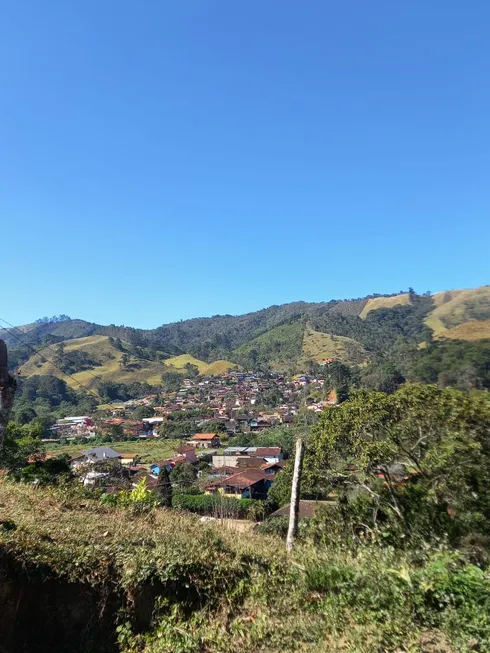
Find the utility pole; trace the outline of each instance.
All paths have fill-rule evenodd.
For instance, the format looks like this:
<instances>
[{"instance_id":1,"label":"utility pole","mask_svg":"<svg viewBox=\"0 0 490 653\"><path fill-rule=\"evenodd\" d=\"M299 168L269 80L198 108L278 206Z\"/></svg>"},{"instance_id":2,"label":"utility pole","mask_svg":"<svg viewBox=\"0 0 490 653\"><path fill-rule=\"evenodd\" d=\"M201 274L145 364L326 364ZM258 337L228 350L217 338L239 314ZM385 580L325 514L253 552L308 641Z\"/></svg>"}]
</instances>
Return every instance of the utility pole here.
<instances>
[{"instance_id":1,"label":"utility pole","mask_svg":"<svg viewBox=\"0 0 490 653\"><path fill-rule=\"evenodd\" d=\"M8 372L8 357L6 343L0 339L0 451L3 446L6 431L13 403L17 382Z\"/></svg>"},{"instance_id":2,"label":"utility pole","mask_svg":"<svg viewBox=\"0 0 490 653\"><path fill-rule=\"evenodd\" d=\"M300 497L300 488L303 457L303 442L301 438L298 438L296 442L296 451L291 493L290 512L289 525L286 544L286 548L288 552L292 551L294 540L296 538L298 531L299 505Z\"/></svg>"}]
</instances>

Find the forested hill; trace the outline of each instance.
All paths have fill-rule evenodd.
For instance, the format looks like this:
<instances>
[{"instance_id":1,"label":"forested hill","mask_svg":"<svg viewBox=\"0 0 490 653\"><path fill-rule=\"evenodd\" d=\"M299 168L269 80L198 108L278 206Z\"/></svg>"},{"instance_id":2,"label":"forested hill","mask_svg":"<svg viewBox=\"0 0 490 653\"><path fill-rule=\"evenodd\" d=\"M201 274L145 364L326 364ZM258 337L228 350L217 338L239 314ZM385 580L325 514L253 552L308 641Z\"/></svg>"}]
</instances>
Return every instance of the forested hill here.
<instances>
[{"instance_id":1,"label":"forested hill","mask_svg":"<svg viewBox=\"0 0 490 653\"><path fill-rule=\"evenodd\" d=\"M181 355L189 355L201 370L214 361L224 361L223 369L234 363L245 368L265 368L295 372L312 370L315 364L333 358L338 361L359 367L365 375L375 366L391 366L409 379L408 363L413 367L422 358L433 356L436 348L439 358L464 359L466 367L474 368L480 358L481 343L490 338L490 285L475 289L449 291L435 294L418 294L412 290L392 296L374 296L352 300L315 303L297 302L276 306L239 316L226 315L192 319L165 325L152 330L142 330L113 325L103 326L62 316L0 332L10 349L12 367L23 366L32 374L41 368L39 363L25 365L35 349L45 346L53 348L59 342L78 339L76 348L86 352L83 369L90 369L91 351L89 346L94 336L107 336L111 344L121 353L121 342L129 355L150 361L183 360ZM446 364L433 361L438 375ZM95 372L97 367L97 356L92 356ZM117 377L118 371L115 367L112 377ZM114 354L108 351L107 359Z\"/></svg>"}]
</instances>

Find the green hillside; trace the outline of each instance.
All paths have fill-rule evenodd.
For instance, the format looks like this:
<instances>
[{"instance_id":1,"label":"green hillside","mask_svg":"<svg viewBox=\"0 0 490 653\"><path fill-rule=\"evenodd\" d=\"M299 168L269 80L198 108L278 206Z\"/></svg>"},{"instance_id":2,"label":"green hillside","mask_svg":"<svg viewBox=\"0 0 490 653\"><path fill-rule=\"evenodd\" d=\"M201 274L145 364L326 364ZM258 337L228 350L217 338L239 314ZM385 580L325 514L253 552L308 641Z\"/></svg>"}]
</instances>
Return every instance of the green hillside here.
<instances>
[{"instance_id":1,"label":"green hillside","mask_svg":"<svg viewBox=\"0 0 490 653\"><path fill-rule=\"evenodd\" d=\"M479 288L468 290L460 290L438 293L433 296L433 300L435 307L433 311L427 316L426 323L433 330L436 335L441 335L446 329L452 329L472 320L486 320L490 319L490 286L483 286Z\"/></svg>"},{"instance_id":2,"label":"green hillside","mask_svg":"<svg viewBox=\"0 0 490 653\"><path fill-rule=\"evenodd\" d=\"M194 357L188 354L183 354L165 360L165 365L173 367L177 370L185 373L185 366L190 364L197 367L201 375L213 376L225 373L231 369L237 368L237 364L224 360L215 361L209 364Z\"/></svg>"},{"instance_id":3,"label":"green hillside","mask_svg":"<svg viewBox=\"0 0 490 653\"><path fill-rule=\"evenodd\" d=\"M189 363L196 366L201 374L220 374L235 367L235 364L228 361L216 361L210 364L199 360L187 354L159 361L148 359L147 355L141 355L140 350L126 343L116 344L113 339L107 336L96 335L65 341L64 346L65 357L69 359L72 352L79 352L84 358L77 357L74 363L86 368L78 371L67 369L68 374L63 374L56 365L46 362L45 358L56 363L56 346L45 347L19 367L19 372L24 379L34 375L52 375L64 379L70 387L77 389L80 384L92 389L97 386L98 380L111 381L128 384L132 382L146 382L152 385L159 385L163 373L171 367L185 375L185 365Z\"/></svg>"},{"instance_id":4,"label":"green hillside","mask_svg":"<svg viewBox=\"0 0 490 653\"><path fill-rule=\"evenodd\" d=\"M415 345L426 342L431 329L433 338L475 341L489 337L490 303L490 285L475 289L447 291L433 295L418 295L413 292L387 296L373 296L349 300L314 303L298 302L274 306L240 316L220 315L208 318L197 318L165 325L153 330L143 330L113 325L103 326L66 318L21 326L19 331L2 332L10 351L10 362L12 369L19 366L24 376L53 373L53 369L38 357L32 356L32 347L39 349L44 345L56 347L61 339L65 341L67 354L80 350L86 363L74 373L84 385L93 386L96 382L92 375L111 381L146 381L157 384L165 365L185 373L185 364L196 365L201 374L220 374L236 365L246 368L267 367L274 369L291 369L322 358L334 357L351 364L358 364L378 356L386 358L397 342ZM128 365L121 360L125 352L130 358ZM49 359L53 354L48 349L45 353Z\"/></svg>"},{"instance_id":5,"label":"green hillside","mask_svg":"<svg viewBox=\"0 0 490 653\"><path fill-rule=\"evenodd\" d=\"M384 308L392 308L396 306L409 304L409 294L401 294L396 296L384 297L378 297L369 299L363 308L360 314L360 318L364 318L372 311Z\"/></svg>"},{"instance_id":6,"label":"green hillside","mask_svg":"<svg viewBox=\"0 0 490 653\"><path fill-rule=\"evenodd\" d=\"M302 322L296 322L277 327L241 346L234 353L234 357L243 367L251 369L271 364L274 368L283 369L295 363L301 357L304 331L305 327Z\"/></svg>"},{"instance_id":7,"label":"green hillside","mask_svg":"<svg viewBox=\"0 0 490 653\"><path fill-rule=\"evenodd\" d=\"M303 360L311 360L319 362L326 358L335 358L345 363L358 364L362 363L368 359L368 354L361 344L355 340L351 338L318 332L307 325L304 335L303 346Z\"/></svg>"}]
</instances>

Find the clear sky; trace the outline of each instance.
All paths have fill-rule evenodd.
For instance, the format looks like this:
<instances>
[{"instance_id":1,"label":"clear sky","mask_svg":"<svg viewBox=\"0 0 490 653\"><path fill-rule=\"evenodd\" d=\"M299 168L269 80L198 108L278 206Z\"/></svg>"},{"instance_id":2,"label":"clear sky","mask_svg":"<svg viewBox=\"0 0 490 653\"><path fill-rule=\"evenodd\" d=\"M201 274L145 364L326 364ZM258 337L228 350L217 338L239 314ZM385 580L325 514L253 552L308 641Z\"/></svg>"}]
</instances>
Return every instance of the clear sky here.
<instances>
[{"instance_id":1,"label":"clear sky","mask_svg":"<svg viewBox=\"0 0 490 653\"><path fill-rule=\"evenodd\" d=\"M18 324L60 312L98 322L150 327L189 317L246 312L294 300L318 301L400 291L411 285L420 292L490 284L490 2L486 0L336 0L6 0L0 10L0 233L3 276L0 299L0 316Z\"/></svg>"}]
</instances>

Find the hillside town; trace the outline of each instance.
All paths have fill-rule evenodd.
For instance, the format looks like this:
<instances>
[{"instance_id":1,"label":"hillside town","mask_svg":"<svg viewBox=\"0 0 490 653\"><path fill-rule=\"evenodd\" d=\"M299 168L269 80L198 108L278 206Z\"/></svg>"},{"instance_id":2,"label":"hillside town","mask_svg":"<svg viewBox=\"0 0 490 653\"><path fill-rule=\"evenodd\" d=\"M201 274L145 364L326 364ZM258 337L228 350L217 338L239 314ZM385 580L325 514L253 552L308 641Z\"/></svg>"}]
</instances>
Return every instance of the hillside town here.
<instances>
[{"instance_id":1,"label":"hillside town","mask_svg":"<svg viewBox=\"0 0 490 653\"><path fill-rule=\"evenodd\" d=\"M310 424L325 407L337 404L336 391L325 389L325 379L300 375L290 378L280 374L232 370L219 376L190 378L182 378L181 387L172 392L151 395L141 398L99 406L91 415L71 416L56 420L44 442L48 449L48 457L54 457L68 445L86 445L69 459L70 468L79 476L84 486L101 488L108 493L115 493L128 486L135 487L143 482L146 488L153 491L164 468L170 474L178 465L192 466L195 474L195 483L204 494L241 499L265 500L277 474L282 471L288 455L274 439L275 428L290 428L303 414ZM176 443L172 455L162 459L140 454L119 452L122 445L130 450L131 443L158 442ZM273 443L269 446L252 446L254 437L265 432L271 433ZM236 445L237 438L249 444Z\"/></svg>"}]
</instances>

